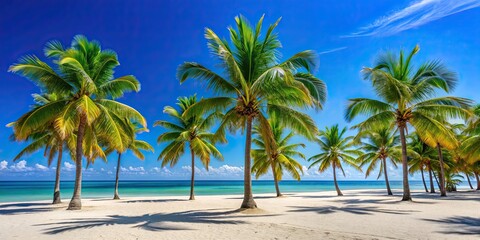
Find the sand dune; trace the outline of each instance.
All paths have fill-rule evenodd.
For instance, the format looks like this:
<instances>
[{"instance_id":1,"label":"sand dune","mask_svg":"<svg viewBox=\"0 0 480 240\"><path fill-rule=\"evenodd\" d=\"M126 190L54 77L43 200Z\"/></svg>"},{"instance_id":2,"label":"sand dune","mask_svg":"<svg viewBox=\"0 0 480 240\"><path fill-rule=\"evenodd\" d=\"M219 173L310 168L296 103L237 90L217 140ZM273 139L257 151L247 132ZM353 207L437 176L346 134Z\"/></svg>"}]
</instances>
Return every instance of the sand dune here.
<instances>
[{"instance_id":1,"label":"sand dune","mask_svg":"<svg viewBox=\"0 0 480 240\"><path fill-rule=\"evenodd\" d=\"M241 196L198 196L196 201L186 201L186 197L126 198L116 201L108 199L87 199L83 201L84 209L80 211L66 211L68 198L60 205L53 206L46 202L10 203L0 204L0 239L480 239L480 192L460 192L451 194L446 198L419 192L414 193L414 202L400 202L400 191L396 191L393 197L385 196L383 191L365 191L345 191L345 197L336 197L334 192L308 193L289 194L282 198L275 198L268 194L256 195L256 200L261 209L244 212L237 209L241 202Z\"/></svg>"}]
</instances>

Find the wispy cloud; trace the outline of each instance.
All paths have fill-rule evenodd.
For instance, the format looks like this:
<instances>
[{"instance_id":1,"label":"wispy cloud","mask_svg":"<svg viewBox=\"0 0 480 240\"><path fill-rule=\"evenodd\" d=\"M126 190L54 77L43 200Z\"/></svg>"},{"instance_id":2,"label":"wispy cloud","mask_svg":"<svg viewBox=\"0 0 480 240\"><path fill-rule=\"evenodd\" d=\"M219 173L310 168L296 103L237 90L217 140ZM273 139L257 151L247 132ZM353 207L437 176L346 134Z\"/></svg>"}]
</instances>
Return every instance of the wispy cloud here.
<instances>
[{"instance_id":1,"label":"wispy cloud","mask_svg":"<svg viewBox=\"0 0 480 240\"><path fill-rule=\"evenodd\" d=\"M317 53L320 55L327 54L339 51L346 49L348 48L346 47L338 47L340 48L336 48L324 51Z\"/></svg>"},{"instance_id":2,"label":"wispy cloud","mask_svg":"<svg viewBox=\"0 0 480 240\"><path fill-rule=\"evenodd\" d=\"M359 31L343 37L383 36L393 35L400 32L423 25L428 23L445 17L451 15L465 11L473 8L480 7L480 0L422 0L418 1L415 1L405 8L382 17L378 19L370 25L360 28Z\"/></svg>"}]
</instances>

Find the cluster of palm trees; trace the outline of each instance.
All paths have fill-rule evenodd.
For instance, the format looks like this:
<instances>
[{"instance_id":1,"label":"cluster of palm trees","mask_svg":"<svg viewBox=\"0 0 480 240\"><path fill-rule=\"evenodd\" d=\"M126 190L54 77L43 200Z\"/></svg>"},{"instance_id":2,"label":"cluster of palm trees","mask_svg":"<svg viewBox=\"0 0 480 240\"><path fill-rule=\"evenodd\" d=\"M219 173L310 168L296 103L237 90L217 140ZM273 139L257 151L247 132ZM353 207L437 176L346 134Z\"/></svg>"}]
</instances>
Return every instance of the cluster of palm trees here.
<instances>
[{"instance_id":1,"label":"cluster of palm trees","mask_svg":"<svg viewBox=\"0 0 480 240\"><path fill-rule=\"evenodd\" d=\"M129 149L142 160L143 156L140 150L154 150L148 143L136 139L136 134L147 129L147 123L143 116L135 109L116 100L128 91L140 91L140 84L136 78L130 75L114 78L114 68L119 65L116 53L110 50L102 50L100 44L95 41L89 41L86 37L79 35L74 38L70 47L66 48L58 41L49 42L45 48L45 55L55 64L53 68L35 56L25 56L18 63L11 66L9 70L27 77L39 87L42 94L33 94L35 104L32 109L10 124L14 131L12 138L18 141L30 141L29 145L23 150L19 154L15 159L19 159L23 155L44 148L50 164L57 154L57 158L54 203L60 203L60 174L62 154L67 149L76 167L74 192L68 207L71 210L81 209L82 169L82 159L86 158L87 166L99 158L106 160L108 154L115 151L118 153L117 182L121 154ZM116 189L115 196L119 197Z\"/></svg>"},{"instance_id":2,"label":"cluster of palm trees","mask_svg":"<svg viewBox=\"0 0 480 240\"><path fill-rule=\"evenodd\" d=\"M191 78L202 83L216 96L198 100L196 96L178 98L177 108L168 106L163 109L171 120L156 121L154 125L166 129L158 138L158 143L167 143L157 159L164 165L175 166L188 147L191 157L191 182L190 199L194 200L195 157L199 158L207 170L212 157L223 161L222 155L215 145L226 142L226 133L245 133L244 194L241 208L257 208L253 198L251 175L258 177L269 172L273 174L277 196L282 196L278 183L286 172L299 181L303 172L303 167L298 160L307 158L298 149L306 146L302 143L290 143L293 136L301 136L320 145L320 152L307 160L322 173L331 167L337 194L342 195L336 179L338 170L345 174L343 163L360 170L366 165L366 177L379 168L378 178L384 175L388 194L392 194L388 180L388 164L401 164L403 172L403 200L411 200L408 174L420 171L427 192L423 172L428 172L430 180L430 192L434 192L433 176L443 196L449 190L453 190L458 182L458 173L479 178L480 169L480 130L480 107L474 107L471 100L452 96L434 97L438 89L451 93L457 80L456 76L438 61L429 61L414 69L412 60L419 50L418 45L406 56L402 50L399 56L389 52L380 55L374 67L362 70L378 95L378 99L357 98L349 100L345 116L348 122L363 114L367 119L352 127L359 132L351 136L346 136L348 130L335 125L320 131L311 117L301 111L308 108L321 110L326 100L326 84L313 75L318 63L317 55L312 51L302 51L283 61L280 60L280 42L275 31L280 19L263 31L263 17L253 26L243 16L235 17L236 27L229 27L230 43L208 28L204 32L212 55L222 69L222 73L218 73L196 62L185 62L178 68L177 77L181 83ZM15 140L31 142L15 159L44 147L49 165L57 154L57 174L54 203L60 202L59 181L62 153L67 149L76 164L75 190L68 209L81 209L82 157L90 164L98 158L106 160L107 155L115 151L118 155L115 195L118 199L118 178L121 154L130 149L140 160L144 158L141 150L154 150L148 143L136 139L137 134L147 130L146 121L138 111L116 100L127 91L140 91L140 83L132 76L113 78L113 70L118 64L117 56L113 51L101 49L99 44L77 35L67 50L58 42L48 43L45 52L47 57L53 59L55 69L33 56L27 56L9 70L29 78L39 86L42 94L34 96L35 106L12 124ZM464 122L463 126L451 122Z\"/></svg>"}]
</instances>

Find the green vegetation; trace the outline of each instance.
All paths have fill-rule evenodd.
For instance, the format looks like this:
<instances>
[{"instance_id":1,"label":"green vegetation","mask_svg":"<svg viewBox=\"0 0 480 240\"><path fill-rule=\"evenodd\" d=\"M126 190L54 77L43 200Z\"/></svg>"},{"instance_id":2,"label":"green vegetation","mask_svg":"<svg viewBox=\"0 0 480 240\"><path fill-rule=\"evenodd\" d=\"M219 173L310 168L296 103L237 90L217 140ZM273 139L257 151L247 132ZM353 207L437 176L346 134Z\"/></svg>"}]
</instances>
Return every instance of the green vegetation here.
<instances>
[{"instance_id":1,"label":"green vegetation","mask_svg":"<svg viewBox=\"0 0 480 240\"><path fill-rule=\"evenodd\" d=\"M339 130L338 124L327 128L323 131L320 132L318 142L321 150L320 154L315 155L308 159L308 161L313 161L309 168L318 165L318 172L324 172L331 167L333 171L333 178L338 197L343 195L338 185L336 175L336 169L340 169L345 177L345 172L342 165L342 162L360 171L362 171L360 167L358 166L356 157L363 153L359 150L353 149L354 144L352 136L345 138L346 128Z\"/></svg>"},{"instance_id":2,"label":"green vegetation","mask_svg":"<svg viewBox=\"0 0 480 240\"><path fill-rule=\"evenodd\" d=\"M180 97L177 104L180 108L179 112L174 107L166 106L163 112L171 117L173 121L164 121L160 120L155 122L153 126L160 126L168 130L160 135L157 141L160 143L167 142L168 144L160 154L158 160L162 160L162 168L166 165L175 166L178 162L180 157L183 155L188 144L191 156L191 181L190 200L195 200L194 194L195 156L198 156L208 171L211 156L223 161L223 157L215 146L216 138L215 134L208 131L218 118L222 116L219 112L214 112L204 117L200 115L188 116L184 113L198 102L195 95L190 97Z\"/></svg>"},{"instance_id":3,"label":"green vegetation","mask_svg":"<svg viewBox=\"0 0 480 240\"><path fill-rule=\"evenodd\" d=\"M191 181L190 200L195 200L195 157L199 158L207 171L212 157L223 161L223 156L216 147L216 143L227 143L226 132L235 133L239 131L245 134L244 177L244 194L241 208L257 208L252 191L251 175L260 176L272 172L277 196L282 196L278 186L286 171L295 179L300 181L304 169L299 160L307 158L299 150L306 143L289 143L297 135L303 140L319 143L320 153L309 158L310 168L316 166L321 174L331 167L337 195L343 195L337 183L337 169L345 176L344 163L360 171L366 166L365 177L378 170L377 179L384 176L388 196L393 195L388 178L388 164L395 166L401 162L403 173L403 200L411 200L408 175L420 172L426 192L435 193L434 178L443 197L449 191L454 191L464 175L473 190L470 178L475 177L478 184L476 189L480 191L480 105L475 106L472 100L453 96L436 96L440 93L451 93L457 81L456 74L436 60L415 65L413 60L420 50L417 45L407 55L401 50L398 56L391 52L381 53L372 67L363 68L364 79L370 81L378 99L354 98L349 100L345 115L346 121L351 121L362 115L368 117L350 129L358 132L347 137L347 127L341 129L335 125L319 131L312 117L305 113L305 109L321 110L326 100L326 84L314 75L318 60L317 54L309 50L300 52L283 61L279 60L281 44L275 31L280 19L262 31L263 17L253 26L243 16L235 17L235 28L229 27L230 43L207 27L204 34L213 58L220 63L219 73L195 62L185 62L179 66L177 74L180 84L191 78L205 85L214 96L197 100L196 96L178 98L178 108L166 106L163 111L170 119L156 121L154 125L164 129L157 141L165 145L158 158L163 166L175 166L188 148L191 155ZM119 64L116 53L110 50L102 50L99 43L78 34L67 49L58 40L47 43L44 54L51 62L52 66L32 55L27 55L11 66L9 71L22 75L38 86L40 94L33 94L35 103L30 110L8 125L13 128L12 139L29 143L13 160L43 149L49 166L57 156L56 173L53 203L60 203L60 172L63 153L67 151L76 166L74 191L68 209L73 210L81 209L82 169L84 158L88 166L99 158L105 160L113 151L118 153L114 197L119 200L118 185L122 154L129 150L142 161L145 157L141 150L153 151L153 147L144 141L137 139L137 134L147 131L147 122L137 110L118 101L126 92L140 92L140 82L132 75L114 78L114 70ZM426 183L424 173L428 172L430 187ZM251 150L252 143L257 147ZM409 129L415 130L408 135Z\"/></svg>"}]
</instances>

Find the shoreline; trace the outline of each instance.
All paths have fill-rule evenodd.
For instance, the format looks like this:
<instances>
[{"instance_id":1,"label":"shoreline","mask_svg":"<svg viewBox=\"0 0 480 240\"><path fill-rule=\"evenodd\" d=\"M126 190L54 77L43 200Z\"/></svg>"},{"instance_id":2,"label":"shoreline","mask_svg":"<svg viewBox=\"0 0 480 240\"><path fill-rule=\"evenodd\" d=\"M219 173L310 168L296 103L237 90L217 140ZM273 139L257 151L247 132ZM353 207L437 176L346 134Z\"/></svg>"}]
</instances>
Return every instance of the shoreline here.
<instances>
[{"instance_id":1,"label":"shoreline","mask_svg":"<svg viewBox=\"0 0 480 240\"><path fill-rule=\"evenodd\" d=\"M445 198L440 198L438 193L432 194L412 190L413 202L401 202L401 191L394 189L394 196L387 196L383 190L344 190L344 196L337 197L335 191L299 193L285 193L286 197L277 198L272 194L254 194L259 209L239 212L242 196L238 194L230 195L199 196L193 201L188 201L188 196L125 197L120 200L113 200L109 198L89 199L82 199L84 209L79 211L66 211L68 201L64 201L59 205L53 205L46 201L0 203L0 239L95 239L246 239L442 239L477 239L480 235L480 191L462 191L451 193Z\"/></svg>"}]
</instances>

